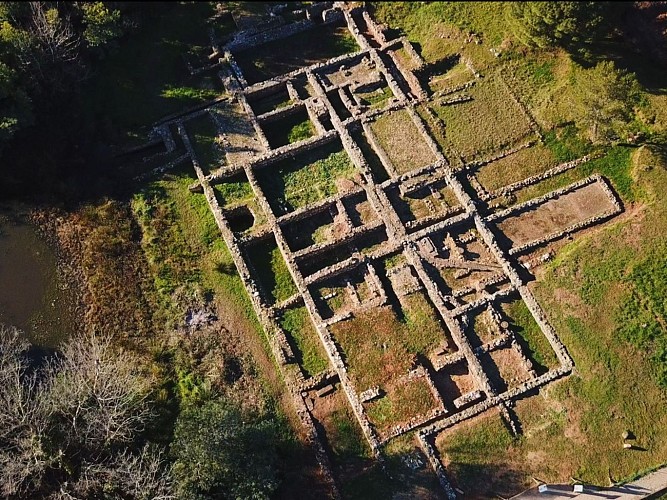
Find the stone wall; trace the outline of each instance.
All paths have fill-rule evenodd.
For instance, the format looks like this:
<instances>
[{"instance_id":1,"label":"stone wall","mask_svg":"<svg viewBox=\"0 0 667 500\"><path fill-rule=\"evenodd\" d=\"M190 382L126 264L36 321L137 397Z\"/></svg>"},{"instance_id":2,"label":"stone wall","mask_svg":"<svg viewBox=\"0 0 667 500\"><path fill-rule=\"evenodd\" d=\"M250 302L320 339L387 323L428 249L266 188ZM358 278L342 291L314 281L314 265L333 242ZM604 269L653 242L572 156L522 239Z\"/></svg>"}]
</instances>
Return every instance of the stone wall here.
<instances>
[{"instance_id":1,"label":"stone wall","mask_svg":"<svg viewBox=\"0 0 667 500\"><path fill-rule=\"evenodd\" d=\"M390 49L401 43L421 69L426 65L405 39L388 43L383 31L363 9L350 13L344 5L336 3L333 10L322 9L322 14L342 16L362 50L248 86L231 53L284 35L293 29L305 29L306 23L283 26L237 39L225 47L227 60L220 70L225 86L243 108L267 150L241 165L230 165L204 177L180 117L175 120L186 149L186 155L178 159L191 158L199 183L192 188L202 191L230 252L292 396L300 419L315 448L318 461L336 496L337 492L326 453L321 443L311 414L312 402L305 394L338 380L367 441L378 459L382 461L382 445L390 438L418 428L419 442L448 496L456 497L431 442L436 433L496 406L510 427L516 429L515 418L508 408L513 399L569 373L574 364L543 311L517 272L514 252L501 250L490 222L514 212L502 211L485 218L480 215L476 203L464 189L415 107L430 99L409 82L416 76L387 55ZM341 349L331 331L331 324L354 317L354 310L323 320L311 291L319 281L361 267L373 296L357 303L356 308L376 306L386 302L388 293L375 270L373 262L400 250L416 274L414 287L393 291L401 294L422 288L442 318L459 351L432 360L433 368L438 370L455 363L465 362L479 392L461 400L451 415L444 411L444 406L393 428L381 438L369 421L359 395L348 375ZM339 139L358 173L358 186L284 215L276 216L256 178L257 170ZM417 248L419 239L464 224L475 229L501 267L469 287L446 295L437 286L424 253ZM530 359L523 355L512 332L503 331L496 339L484 346L473 348L464 332L468 315L515 293L521 297L557 355L560 366L536 378ZM365 55L372 60L396 97L382 109L364 110L344 91L340 97L353 116L341 121L328 98L318 73L344 63L350 63ZM404 108L437 158L433 164L399 176L367 124L382 114ZM301 303L306 308L329 360L330 368L318 377L308 378L296 363L286 335L276 320L284 309ZM251 234L236 234L228 227L227 213L219 207L211 185L242 171L247 176L258 206L266 213L267 223L262 231ZM245 252L247 247L271 238L275 240L299 293L277 304L271 304ZM403 223L384 190L395 187L405 195L434 183L445 182L454 193L460 205L414 222ZM340 240L292 252L283 233L286 226L335 206L342 218L347 217L347 230ZM522 357L521 361L531 379L498 395L478 359L481 354L503 348L515 349ZM271 149L259 126L305 108L318 134L299 143ZM350 134L352 127L362 127L391 178L381 185L375 184L367 161ZM351 255L347 259L304 276L298 264L303 259L315 260L324 252L333 250L344 244L351 245ZM282 85L296 104L256 117L247 99L256 99L280 90ZM370 224L354 227L342 201L363 194L378 218ZM576 166L571 162L487 194L477 185L477 197L484 200L516 190ZM381 230L386 233L388 240L365 256L356 249L355 242L370 232ZM290 79L306 76L315 96L301 99ZM381 49L374 49L354 21L358 13ZM472 170L519 149L515 148L486 159L466 166ZM467 305L455 298L473 290L483 295ZM456 88L436 93L433 98L439 99L453 91L459 92L473 85L473 81ZM437 402L441 399L428 373L423 369L426 378ZM620 204L607 184L601 181L618 211ZM351 84L346 82L326 89L340 92ZM490 285L503 285L499 292L485 293ZM334 130L325 130L322 122L327 116ZM413 95L409 100L403 87L406 83ZM468 61L463 60L476 76L481 77ZM516 100L529 117L528 109ZM533 120L530 126L540 132ZM533 205L521 204L519 210Z\"/></svg>"}]
</instances>

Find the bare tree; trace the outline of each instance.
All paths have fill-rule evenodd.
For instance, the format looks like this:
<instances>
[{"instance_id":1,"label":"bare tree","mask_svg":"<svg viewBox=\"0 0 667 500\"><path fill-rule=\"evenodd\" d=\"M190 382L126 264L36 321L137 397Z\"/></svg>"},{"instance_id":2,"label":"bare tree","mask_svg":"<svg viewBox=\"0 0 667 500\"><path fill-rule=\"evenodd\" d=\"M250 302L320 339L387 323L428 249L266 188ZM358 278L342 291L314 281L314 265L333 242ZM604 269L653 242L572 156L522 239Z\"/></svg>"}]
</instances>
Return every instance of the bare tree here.
<instances>
[{"instance_id":1,"label":"bare tree","mask_svg":"<svg viewBox=\"0 0 667 500\"><path fill-rule=\"evenodd\" d=\"M30 3L32 27L32 32L39 43L44 53L48 55L52 62L60 61L65 62L74 61L79 55L80 38L75 34L69 17L61 15L56 7L47 8L44 2L35 1Z\"/></svg>"},{"instance_id":2,"label":"bare tree","mask_svg":"<svg viewBox=\"0 0 667 500\"><path fill-rule=\"evenodd\" d=\"M133 498L139 500L165 500L175 498L172 492L170 470L165 464L163 453L155 450L146 445L137 455L125 451L104 462L84 464L79 479L72 483L63 484L60 490L50 497L55 500L85 499L99 497L102 492L109 493L122 493L124 497Z\"/></svg>"},{"instance_id":3,"label":"bare tree","mask_svg":"<svg viewBox=\"0 0 667 500\"><path fill-rule=\"evenodd\" d=\"M93 448L103 448L113 443L128 443L143 429L146 422L150 417L150 410L147 404L148 386L147 379L142 376L137 368L140 364L128 353L117 353L112 349L109 338L104 340L94 335L87 335L76 341L66 343L63 347L52 391L52 411L62 419L63 430L68 436L71 443L81 443Z\"/></svg>"},{"instance_id":4,"label":"bare tree","mask_svg":"<svg viewBox=\"0 0 667 500\"><path fill-rule=\"evenodd\" d=\"M38 487L47 468L51 466L55 458L45 452L43 445L48 426L50 414L45 394L48 390L47 384L40 382L36 373L29 373L25 353L29 347L29 343L20 337L18 329L0 327L0 492L3 496L20 495L31 489Z\"/></svg>"},{"instance_id":5,"label":"bare tree","mask_svg":"<svg viewBox=\"0 0 667 500\"><path fill-rule=\"evenodd\" d=\"M161 455L145 451L133 456L128 449L151 416L147 399L149 382L136 368L141 365L130 354L116 351L109 342L94 335L72 338L63 345L60 354L37 367L32 366L27 355L29 343L22 339L17 330L0 327L0 497L23 498L37 491L45 492L53 489L54 484L44 484L44 478L50 470L58 477L74 478L75 487L70 487L66 481L60 489L62 499L97 486L111 485L126 497L143 498L141 491L154 491L150 497L167 497L169 486ZM92 498L94 494L86 494L81 498Z\"/></svg>"}]
</instances>

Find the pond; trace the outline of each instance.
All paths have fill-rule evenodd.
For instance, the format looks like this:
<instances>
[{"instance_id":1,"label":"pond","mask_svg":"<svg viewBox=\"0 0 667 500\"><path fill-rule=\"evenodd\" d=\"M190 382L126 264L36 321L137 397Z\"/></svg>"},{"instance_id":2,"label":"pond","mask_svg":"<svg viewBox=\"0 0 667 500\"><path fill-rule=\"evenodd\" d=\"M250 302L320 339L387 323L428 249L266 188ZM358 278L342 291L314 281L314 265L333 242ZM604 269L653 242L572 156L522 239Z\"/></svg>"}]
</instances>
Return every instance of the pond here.
<instances>
[{"instance_id":1,"label":"pond","mask_svg":"<svg viewBox=\"0 0 667 500\"><path fill-rule=\"evenodd\" d=\"M39 234L36 227L28 221L27 212L24 208L15 206L0 206L0 324L15 326L24 332L29 341L35 345L46 347L55 347L63 340L71 335L74 329L74 290L58 276L56 254Z\"/></svg>"}]
</instances>

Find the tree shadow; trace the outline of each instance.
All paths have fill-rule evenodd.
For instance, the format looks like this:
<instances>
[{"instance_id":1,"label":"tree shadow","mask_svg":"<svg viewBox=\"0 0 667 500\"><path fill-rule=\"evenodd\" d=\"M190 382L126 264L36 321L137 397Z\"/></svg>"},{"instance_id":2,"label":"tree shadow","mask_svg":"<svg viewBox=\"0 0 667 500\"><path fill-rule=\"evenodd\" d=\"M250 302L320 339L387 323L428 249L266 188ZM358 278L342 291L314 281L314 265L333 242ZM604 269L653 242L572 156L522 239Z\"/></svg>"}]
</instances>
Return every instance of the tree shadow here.
<instances>
[{"instance_id":1,"label":"tree shadow","mask_svg":"<svg viewBox=\"0 0 667 500\"><path fill-rule=\"evenodd\" d=\"M465 498L509 498L523 491L527 474L505 463L483 464L468 462L451 462L445 472L454 487L462 491Z\"/></svg>"}]
</instances>

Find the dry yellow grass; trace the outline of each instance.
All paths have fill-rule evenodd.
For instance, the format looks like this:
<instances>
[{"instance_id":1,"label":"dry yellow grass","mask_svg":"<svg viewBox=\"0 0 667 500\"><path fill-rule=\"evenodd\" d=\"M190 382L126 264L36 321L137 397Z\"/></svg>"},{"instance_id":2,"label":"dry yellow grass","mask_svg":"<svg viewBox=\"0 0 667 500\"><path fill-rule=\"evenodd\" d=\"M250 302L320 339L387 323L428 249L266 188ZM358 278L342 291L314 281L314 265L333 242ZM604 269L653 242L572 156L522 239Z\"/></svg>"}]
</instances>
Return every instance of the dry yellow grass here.
<instances>
[{"instance_id":1,"label":"dry yellow grass","mask_svg":"<svg viewBox=\"0 0 667 500\"><path fill-rule=\"evenodd\" d=\"M399 175L435 162L436 158L433 152L422 137L408 113L403 110L384 114L374 122L371 127Z\"/></svg>"}]
</instances>

